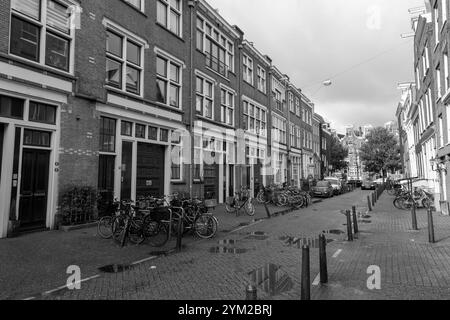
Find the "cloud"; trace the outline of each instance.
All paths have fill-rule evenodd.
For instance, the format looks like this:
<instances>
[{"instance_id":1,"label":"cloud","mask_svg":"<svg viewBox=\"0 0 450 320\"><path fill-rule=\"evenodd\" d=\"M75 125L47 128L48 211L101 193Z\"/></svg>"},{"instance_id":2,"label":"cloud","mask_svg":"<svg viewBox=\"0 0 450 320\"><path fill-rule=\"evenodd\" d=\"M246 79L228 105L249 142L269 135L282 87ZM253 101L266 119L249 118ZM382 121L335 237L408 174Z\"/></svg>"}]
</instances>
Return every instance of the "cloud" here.
<instances>
[{"instance_id":1,"label":"cloud","mask_svg":"<svg viewBox=\"0 0 450 320\"><path fill-rule=\"evenodd\" d=\"M423 0L279 0L209 0L210 4L215 8L232 24L238 25L245 33L246 38L255 44L258 49L272 58L275 65L283 72L315 102L317 111L331 122L333 126L339 129L348 124L361 125L370 123L375 126L384 124L394 118L400 95L396 85L401 82L413 81L413 46L412 39L401 39L399 34L411 32L409 8L425 5ZM321 82L336 74L331 87L321 88Z\"/></svg>"}]
</instances>

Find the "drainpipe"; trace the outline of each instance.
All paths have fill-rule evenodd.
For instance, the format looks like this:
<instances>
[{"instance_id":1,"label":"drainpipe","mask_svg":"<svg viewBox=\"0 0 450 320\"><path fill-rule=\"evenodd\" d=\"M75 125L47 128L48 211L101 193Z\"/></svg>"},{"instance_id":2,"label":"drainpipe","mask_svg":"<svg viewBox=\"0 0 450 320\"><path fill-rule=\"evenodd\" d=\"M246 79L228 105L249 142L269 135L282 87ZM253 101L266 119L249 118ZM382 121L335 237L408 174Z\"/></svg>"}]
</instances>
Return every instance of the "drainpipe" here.
<instances>
[{"instance_id":1,"label":"drainpipe","mask_svg":"<svg viewBox=\"0 0 450 320\"><path fill-rule=\"evenodd\" d=\"M193 97L194 70L193 65L193 56L194 52L193 39L194 29L193 31L194 21L194 15L195 11L196 1L189 1L188 4L190 11L190 33L189 37L190 47L190 67L189 65L190 73L190 84L189 88L190 92L189 94L190 104L190 122L189 126L190 142L190 171L189 188L190 198L194 198L193 186L194 174L195 170L194 155L195 151L194 144L194 120L195 109Z\"/></svg>"}]
</instances>

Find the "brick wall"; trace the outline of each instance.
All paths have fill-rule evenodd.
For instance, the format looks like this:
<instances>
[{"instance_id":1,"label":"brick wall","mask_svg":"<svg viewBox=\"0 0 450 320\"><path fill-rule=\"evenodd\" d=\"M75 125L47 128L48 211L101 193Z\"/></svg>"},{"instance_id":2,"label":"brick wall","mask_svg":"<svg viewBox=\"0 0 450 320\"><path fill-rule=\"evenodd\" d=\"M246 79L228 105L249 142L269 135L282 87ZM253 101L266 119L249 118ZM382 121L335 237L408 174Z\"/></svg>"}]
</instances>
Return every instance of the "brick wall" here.
<instances>
[{"instance_id":1,"label":"brick wall","mask_svg":"<svg viewBox=\"0 0 450 320\"><path fill-rule=\"evenodd\" d=\"M10 9L10 0L3 0L1 1L0 2L0 52L3 53L8 53L9 41L9 31Z\"/></svg>"}]
</instances>

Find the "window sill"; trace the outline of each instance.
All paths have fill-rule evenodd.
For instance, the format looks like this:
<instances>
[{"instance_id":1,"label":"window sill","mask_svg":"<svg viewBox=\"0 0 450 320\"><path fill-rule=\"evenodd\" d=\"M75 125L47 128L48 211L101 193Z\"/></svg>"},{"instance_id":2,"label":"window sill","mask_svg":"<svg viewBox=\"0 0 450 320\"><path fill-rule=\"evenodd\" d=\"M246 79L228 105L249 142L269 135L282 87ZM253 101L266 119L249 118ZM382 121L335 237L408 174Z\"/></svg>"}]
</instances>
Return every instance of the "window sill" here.
<instances>
[{"instance_id":1,"label":"window sill","mask_svg":"<svg viewBox=\"0 0 450 320\"><path fill-rule=\"evenodd\" d=\"M158 22L155 22L156 25L163 29L167 32L172 35L178 39L183 42L185 42L185 40L181 37L183 36L178 35L172 31L162 24Z\"/></svg>"},{"instance_id":2,"label":"window sill","mask_svg":"<svg viewBox=\"0 0 450 320\"><path fill-rule=\"evenodd\" d=\"M219 76L228 82L230 82L230 80L228 78L221 74L211 68L207 66L205 66L206 69L210 71Z\"/></svg>"},{"instance_id":3,"label":"window sill","mask_svg":"<svg viewBox=\"0 0 450 320\"><path fill-rule=\"evenodd\" d=\"M251 83L246 80L243 80L243 82L250 86L254 88L254 84Z\"/></svg>"},{"instance_id":4,"label":"window sill","mask_svg":"<svg viewBox=\"0 0 450 320\"><path fill-rule=\"evenodd\" d=\"M181 107L179 108L168 105L157 101L152 101L152 103L160 107L162 107L181 114L184 113L184 112Z\"/></svg>"},{"instance_id":5,"label":"window sill","mask_svg":"<svg viewBox=\"0 0 450 320\"><path fill-rule=\"evenodd\" d=\"M12 54L8 54L0 53L0 57L2 57L13 61L22 64L32 67L38 70L43 72L43 74L50 73L63 77L72 79L73 80L77 80L77 79L72 73L53 68L46 65L23 58Z\"/></svg>"},{"instance_id":6,"label":"window sill","mask_svg":"<svg viewBox=\"0 0 450 320\"><path fill-rule=\"evenodd\" d=\"M105 83L105 88L109 91L110 91L127 96L128 96L132 98L137 99L144 100L143 96L141 95L131 93L127 91L122 90L113 86L106 84Z\"/></svg>"}]
</instances>

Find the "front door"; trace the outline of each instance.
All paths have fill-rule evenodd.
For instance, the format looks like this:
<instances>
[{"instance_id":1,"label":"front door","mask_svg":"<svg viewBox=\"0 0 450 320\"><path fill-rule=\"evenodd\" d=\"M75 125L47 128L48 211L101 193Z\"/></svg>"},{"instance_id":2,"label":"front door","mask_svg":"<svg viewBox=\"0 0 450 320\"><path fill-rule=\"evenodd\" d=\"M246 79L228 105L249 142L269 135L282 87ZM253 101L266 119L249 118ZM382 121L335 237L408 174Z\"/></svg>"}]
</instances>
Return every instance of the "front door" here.
<instances>
[{"instance_id":1,"label":"front door","mask_svg":"<svg viewBox=\"0 0 450 320\"><path fill-rule=\"evenodd\" d=\"M165 146L142 143L138 143L137 158L137 183L136 192L137 198L147 196L160 197L164 196L164 180Z\"/></svg>"},{"instance_id":2,"label":"front door","mask_svg":"<svg viewBox=\"0 0 450 320\"><path fill-rule=\"evenodd\" d=\"M48 194L48 184L50 152L45 150L23 149L20 196L19 213L19 219L21 223L21 229L24 230L45 227L46 223L47 202Z\"/></svg>"},{"instance_id":3,"label":"front door","mask_svg":"<svg viewBox=\"0 0 450 320\"><path fill-rule=\"evenodd\" d=\"M205 163L204 168L204 189L205 199L214 199L218 200L219 196L218 190L219 180L219 165L215 164L211 165L206 165Z\"/></svg>"},{"instance_id":4,"label":"front door","mask_svg":"<svg viewBox=\"0 0 450 320\"><path fill-rule=\"evenodd\" d=\"M122 144L122 150L121 183L121 200L131 200L132 176L132 172L133 150L133 143L125 141Z\"/></svg>"}]
</instances>

